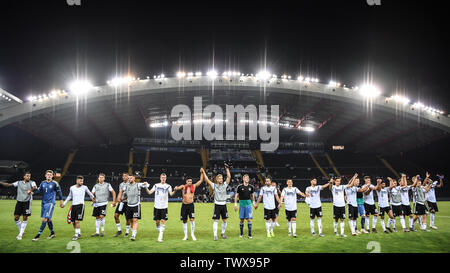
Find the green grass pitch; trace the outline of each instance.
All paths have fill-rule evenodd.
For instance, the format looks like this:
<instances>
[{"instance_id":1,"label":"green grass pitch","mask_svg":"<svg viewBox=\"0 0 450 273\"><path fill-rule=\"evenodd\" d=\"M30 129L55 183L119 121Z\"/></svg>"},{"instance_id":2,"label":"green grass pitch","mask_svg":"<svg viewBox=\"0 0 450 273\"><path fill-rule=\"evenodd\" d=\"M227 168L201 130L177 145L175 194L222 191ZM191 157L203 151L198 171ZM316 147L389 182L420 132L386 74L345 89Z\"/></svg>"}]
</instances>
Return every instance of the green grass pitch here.
<instances>
[{"instance_id":1,"label":"green grass pitch","mask_svg":"<svg viewBox=\"0 0 450 273\"><path fill-rule=\"evenodd\" d=\"M213 241L212 222L213 203L196 203L196 233L197 241L183 241L182 223L179 219L181 203L169 203L169 217L164 235L164 242L157 243L157 233L153 219L153 203L142 203L142 218L139 222L139 227L136 242L122 236L116 238L112 236L116 231L113 214L115 209L109 207L106 219L105 237L90 238L90 235L95 232L95 223L90 202L86 202L86 208L84 218L81 224L82 237L77 241L80 245L80 253L106 253L110 252L119 253L148 253L152 252L169 253L213 253L217 252L234 253L288 253L295 252L318 253L368 253L374 250L371 245L379 245L380 252L405 253L449 252L450 238L450 202L440 202L435 224L440 229L429 232L422 231L406 233L400 232L389 234L383 234L378 220L377 227L379 233L362 234L355 237L351 236L347 220L345 227L347 238L335 237L333 232L332 213L332 203L323 203L323 224L325 237L321 238L310 234L309 220L309 209L305 203L298 204L297 233L297 238L288 237L284 208L280 210L279 227L275 227L275 238L266 238L262 204L254 213L253 228L253 239L239 238L239 225L238 212L234 212L234 204L228 204L229 219L226 233L229 238ZM0 200L0 253L28 253L32 252L47 253L68 253L73 250L68 245L74 233L73 226L66 221L68 206L63 209L59 208L58 200L53 219L56 234L56 238L47 241L49 231L47 226L39 242L31 242L40 225L40 200L33 201L32 208L32 215L29 219L25 234L21 241L16 240L18 230L14 222L13 213L16 200ZM396 219L397 230L401 230L400 221ZM122 215L121 220L123 231L125 228L125 221ZM247 235L247 224L243 233ZM219 234L221 229L221 224L219 224ZM360 219L357 226L360 227Z\"/></svg>"}]
</instances>

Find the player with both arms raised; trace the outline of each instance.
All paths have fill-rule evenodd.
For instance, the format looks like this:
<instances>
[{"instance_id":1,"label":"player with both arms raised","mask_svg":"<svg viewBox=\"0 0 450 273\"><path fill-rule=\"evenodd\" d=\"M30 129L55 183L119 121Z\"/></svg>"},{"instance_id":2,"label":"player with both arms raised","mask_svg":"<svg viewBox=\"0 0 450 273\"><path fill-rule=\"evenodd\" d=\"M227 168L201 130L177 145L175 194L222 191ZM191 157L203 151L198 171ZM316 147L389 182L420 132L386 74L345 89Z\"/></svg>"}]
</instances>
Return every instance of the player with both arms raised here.
<instances>
[{"instance_id":1,"label":"player with both arms raised","mask_svg":"<svg viewBox=\"0 0 450 273\"><path fill-rule=\"evenodd\" d=\"M86 192L90 196L91 200L95 203L96 202L95 197L89 190L87 186L83 185L84 180L83 176L79 175L76 179L76 184L70 187L70 192L63 204L59 205L62 209L72 199L72 204L70 212L70 218L73 224L75 232L74 236L71 240L78 240L79 237L81 237L80 221L84 220L83 219L85 206L84 205L84 200Z\"/></svg>"},{"instance_id":2,"label":"player with both arms raised","mask_svg":"<svg viewBox=\"0 0 450 273\"><path fill-rule=\"evenodd\" d=\"M192 240L196 241L197 240L194 234L195 228L195 216L194 197L194 193L196 188L203 182L204 178L203 172L201 168L200 173L200 180L194 184L192 184L192 177L186 177L186 184L178 186L174 188L174 192L179 191L177 190L182 190L182 199L181 214L180 219L182 220L183 224L184 237L183 240L188 240L188 228L187 221L189 217L191 228L191 236Z\"/></svg>"}]
</instances>

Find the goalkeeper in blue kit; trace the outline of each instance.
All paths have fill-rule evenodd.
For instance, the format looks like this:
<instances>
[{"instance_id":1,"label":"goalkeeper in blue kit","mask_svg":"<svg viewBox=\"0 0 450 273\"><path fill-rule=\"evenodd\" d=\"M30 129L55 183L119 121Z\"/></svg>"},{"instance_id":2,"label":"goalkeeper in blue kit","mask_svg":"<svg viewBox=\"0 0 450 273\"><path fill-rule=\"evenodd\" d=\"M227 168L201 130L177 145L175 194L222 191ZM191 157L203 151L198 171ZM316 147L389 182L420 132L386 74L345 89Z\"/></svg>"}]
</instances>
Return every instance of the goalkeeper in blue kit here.
<instances>
[{"instance_id":1,"label":"goalkeeper in blue kit","mask_svg":"<svg viewBox=\"0 0 450 273\"><path fill-rule=\"evenodd\" d=\"M52 179L54 174L52 170L47 170L45 174L46 180L43 181L36 190L33 191L33 194L37 194L42 193L41 217L42 221L38 234L34 237L33 241L38 241L40 236L44 230L47 224L50 230L50 236L46 239L51 239L55 237L55 234L53 226L52 217L56 201L55 200L57 194L60 201L60 205L64 204L63 203L63 198L60 186L57 182Z\"/></svg>"}]
</instances>

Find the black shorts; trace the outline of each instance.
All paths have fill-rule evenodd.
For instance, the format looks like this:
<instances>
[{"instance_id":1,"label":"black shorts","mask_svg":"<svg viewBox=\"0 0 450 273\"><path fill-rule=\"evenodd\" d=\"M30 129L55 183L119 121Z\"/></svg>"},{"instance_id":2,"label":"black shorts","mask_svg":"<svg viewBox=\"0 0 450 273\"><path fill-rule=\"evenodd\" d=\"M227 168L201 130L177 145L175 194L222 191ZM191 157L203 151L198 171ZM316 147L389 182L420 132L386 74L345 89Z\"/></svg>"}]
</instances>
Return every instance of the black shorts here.
<instances>
[{"instance_id":1,"label":"black shorts","mask_svg":"<svg viewBox=\"0 0 450 273\"><path fill-rule=\"evenodd\" d=\"M297 210L289 211L290 210L285 210L286 219L289 221L293 218L296 218L297 216Z\"/></svg>"},{"instance_id":2,"label":"black shorts","mask_svg":"<svg viewBox=\"0 0 450 273\"><path fill-rule=\"evenodd\" d=\"M315 217L322 217L322 207L317 207L319 208L310 208L310 218L313 219Z\"/></svg>"},{"instance_id":3,"label":"black shorts","mask_svg":"<svg viewBox=\"0 0 450 273\"><path fill-rule=\"evenodd\" d=\"M276 219L275 209L268 209L264 208L264 219L267 220L271 219L274 220Z\"/></svg>"},{"instance_id":4,"label":"black shorts","mask_svg":"<svg viewBox=\"0 0 450 273\"><path fill-rule=\"evenodd\" d=\"M353 219L353 220L357 219L359 214L358 211L358 207L356 206L351 206L353 205L348 204L348 215L349 219Z\"/></svg>"},{"instance_id":5,"label":"black shorts","mask_svg":"<svg viewBox=\"0 0 450 273\"><path fill-rule=\"evenodd\" d=\"M402 205L404 204L401 205L402 209L404 215L407 216L411 215L412 213L410 205Z\"/></svg>"},{"instance_id":6,"label":"black shorts","mask_svg":"<svg viewBox=\"0 0 450 273\"><path fill-rule=\"evenodd\" d=\"M126 219L132 219L134 218L141 219L141 206L140 204L138 205L133 207L127 206L126 213L125 211Z\"/></svg>"},{"instance_id":7,"label":"black shorts","mask_svg":"<svg viewBox=\"0 0 450 273\"><path fill-rule=\"evenodd\" d=\"M402 216L403 214L402 206L400 205L391 205L393 213L394 218L395 217Z\"/></svg>"},{"instance_id":8,"label":"black shorts","mask_svg":"<svg viewBox=\"0 0 450 273\"><path fill-rule=\"evenodd\" d=\"M92 216L97 217L101 215L106 216L107 206L108 205L102 205L104 206L94 207L93 211Z\"/></svg>"},{"instance_id":9,"label":"black shorts","mask_svg":"<svg viewBox=\"0 0 450 273\"><path fill-rule=\"evenodd\" d=\"M222 205L214 204L214 210L212 219L216 220L220 219L221 216L223 220L228 218L227 206L226 205Z\"/></svg>"},{"instance_id":10,"label":"black shorts","mask_svg":"<svg viewBox=\"0 0 450 273\"><path fill-rule=\"evenodd\" d=\"M333 219L345 219L345 206L340 207L334 206L333 207Z\"/></svg>"},{"instance_id":11,"label":"black shorts","mask_svg":"<svg viewBox=\"0 0 450 273\"><path fill-rule=\"evenodd\" d=\"M31 200L23 202L21 201L17 201L14 212L14 215L30 216L31 214Z\"/></svg>"},{"instance_id":12,"label":"black shorts","mask_svg":"<svg viewBox=\"0 0 450 273\"><path fill-rule=\"evenodd\" d=\"M379 207L379 212L380 216L384 217L384 215L385 213L389 215L389 211L391 211L391 207L387 206L389 207Z\"/></svg>"},{"instance_id":13,"label":"black shorts","mask_svg":"<svg viewBox=\"0 0 450 273\"><path fill-rule=\"evenodd\" d=\"M428 209L429 207L430 212L438 212L438 207L436 202L427 201Z\"/></svg>"},{"instance_id":14,"label":"black shorts","mask_svg":"<svg viewBox=\"0 0 450 273\"><path fill-rule=\"evenodd\" d=\"M417 215L425 215L427 211L427 209L425 205L423 204L415 203L414 206L414 214Z\"/></svg>"},{"instance_id":15,"label":"black shorts","mask_svg":"<svg viewBox=\"0 0 450 273\"><path fill-rule=\"evenodd\" d=\"M116 205L116 208L115 213L122 215L122 214L126 213L127 207L127 202L120 202L120 203Z\"/></svg>"},{"instance_id":16,"label":"black shorts","mask_svg":"<svg viewBox=\"0 0 450 273\"><path fill-rule=\"evenodd\" d=\"M194 219L195 215L194 203L189 204L185 204L183 203L181 207L181 213L180 220L184 221L188 219Z\"/></svg>"},{"instance_id":17,"label":"black shorts","mask_svg":"<svg viewBox=\"0 0 450 273\"><path fill-rule=\"evenodd\" d=\"M364 203L364 207L366 215L373 215L378 214L377 209L374 203L373 205L365 203Z\"/></svg>"},{"instance_id":18,"label":"black shorts","mask_svg":"<svg viewBox=\"0 0 450 273\"><path fill-rule=\"evenodd\" d=\"M154 215L153 220L168 220L168 210L167 208L163 209L154 208Z\"/></svg>"},{"instance_id":19,"label":"black shorts","mask_svg":"<svg viewBox=\"0 0 450 273\"><path fill-rule=\"evenodd\" d=\"M72 205L71 214L71 221L74 222L75 220L82 221L84 216L84 204L79 204L77 205Z\"/></svg>"}]
</instances>

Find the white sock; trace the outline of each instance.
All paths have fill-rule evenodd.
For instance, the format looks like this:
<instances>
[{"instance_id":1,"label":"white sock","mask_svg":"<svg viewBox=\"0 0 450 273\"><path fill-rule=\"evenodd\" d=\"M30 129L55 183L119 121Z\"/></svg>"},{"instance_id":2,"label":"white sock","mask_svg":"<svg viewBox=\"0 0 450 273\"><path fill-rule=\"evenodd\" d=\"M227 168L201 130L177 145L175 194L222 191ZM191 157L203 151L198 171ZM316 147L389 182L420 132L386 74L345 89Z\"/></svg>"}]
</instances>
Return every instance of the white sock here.
<instances>
[{"instance_id":1,"label":"white sock","mask_svg":"<svg viewBox=\"0 0 450 273\"><path fill-rule=\"evenodd\" d=\"M384 219L381 218L380 221L381 226L384 232L385 231L386 231L385 223ZM390 223L389 219L388 222Z\"/></svg>"},{"instance_id":2,"label":"white sock","mask_svg":"<svg viewBox=\"0 0 450 273\"><path fill-rule=\"evenodd\" d=\"M311 233L314 233L315 229L315 223L314 219L310 219L310 223Z\"/></svg>"},{"instance_id":3,"label":"white sock","mask_svg":"<svg viewBox=\"0 0 450 273\"><path fill-rule=\"evenodd\" d=\"M340 228L342 236L344 233L345 226L345 222L343 221L340 222Z\"/></svg>"},{"instance_id":4,"label":"white sock","mask_svg":"<svg viewBox=\"0 0 450 273\"><path fill-rule=\"evenodd\" d=\"M376 228L377 218L377 216L373 216L372 223L372 227L373 229Z\"/></svg>"},{"instance_id":5,"label":"white sock","mask_svg":"<svg viewBox=\"0 0 450 273\"><path fill-rule=\"evenodd\" d=\"M404 216L402 216L404 215L400 216L400 220L402 228L405 229L406 227Z\"/></svg>"},{"instance_id":6,"label":"white sock","mask_svg":"<svg viewBox=\"0 0 450 273\"><path fill-rule=\"evenodd\" d=\"M288 223L288 233L291 234L291 221L288 221L287 225Z\"/></svg>"},{"instance_id":7,"label":"white sock","mask_svg":"<svg viewBox=\"0 0 450 273\"><path fill-rule=\"evenodd\" d=\"M105 218L101 218L101 231L104 232L105 228Z\"/></svg>"},{"instance_id":8,"label":"white sock","mask_svg":"<svg viewBox=\"0 0 450 273\"><path fill-rule=\"evenodd\" d=\"M190 223L191 230L191 234L194 234L195 228L195 221L190 222L191 224Z\"/></svg>"},{"instance_id":9,"label":"white sock","mask_svg":"<svg viewBox=\"0 0 450 273\"><path fill-rule=\"evenodd\" d=\"M165 223L164 225L160 225L159 233L161 234L164 233L165 227Z\"/></svg>"},{"instance_id":10,"label":"white sock","mask_svg":"<svg viewBox=\"0 0 450 273\"><path fill-rule=\"evenodd\" d=\"M135 237L137 233L137 230L133 229L132 230L132 236Z\"/></svg>"},{"instance_id":11,"label":"white sock","mask_svg":"<svg viewBox=\"0 0 450 273\"><path fill-rule=\"evenodd\" d=\"M392 221L392 220L393 219L389 218L388 217L387 228L390 228ZM380 220L383 222L384 222L384 220Z\"/></svg>"},{"instance_id":12,"label":"white sock","mask_svg":"<svg viewBox=\"0 0 450 273\"><path fill-rule=\"evenodd\" d=\"M21 221L19 220L17 221L15 221L15 223L17 227L19 230L20 232L21 225Z\"/></svg>"},{"instance_id":13,"label":"white sock","mask_svg":"<svg viewBox=\"0 0 450 273\"><path fill-rule=\"evenodd\" d=\"M365 218L365 229L367 230L371 229L369 228L370 220L370 216L368 217L367 215Z\"/></svg>"},{"instance_id":14,"label":"white sock","mask_svg":"<svg viewBox=\"0 0 450 273\"><path fill-rule=\"evenodd\" d=\"M79 235L81 232L80 228L75 228L75 235Z\"/></svg>"},{"instance_id":15,"label":"white sock","mask_svg":"<svg viewBox=\"0 0 450 273\"><path fill-rule=\"evenodd\" d=\"M126 225L126 233L128 234L130 230L130 225Z\"/></svg>"},{"instance_id":16,"label":"white sock","mask_svg":"<svg viewBox=\"0 0 450 273\"><path fill-rule=\"evenodd\" d=\"M296 221L293 221L291 222L292 226L292 231L295 236L296 234Z\"/></svg>"},{"instance_id":17,"label":"white sock","mask_svg":"<svg viewBox=\"0 0 450 273\"><path fill-rule=\"evenodd\" d=\"M269 235L270 232L270 228L271 224L267 219L266 222L266 230Z\"/></svg>"},{"instance_id":18,"label":"white sock","mask_svg":"<svg viewBox=\"0 0 450 273\"><path fill-rule=\"evenodd\" d=\"M120 223L116 223L117 230L120 231L121 231L121 224Z\"/></svg>"},{"instance_id":19,"label":"white sock","mask_svg":"<svg viewBox=\"0 0 450 273\"><path fill-rule=\"evenodd\" d=\"M396 226L396 222L395 218L393 219L391 219L392 226L395 230Z\"/></svg>"},{"instance_id":20,"label":"white sock","mask_svg":"<svg viewBox=\"0 0 450 273\"><path fill-rule=\"evenodd\" d=\"M213 230L214 236L217 236L218 226L218 221L214 221L213 224Z\"/></svg>"},{"instance_id":21,"label":"white sock","mask_svg":"<svg viewBox=\"0 0 450 273\"><path fill-rule=\"evenodd\" d=\"M27 225L27 221L23 221L21 224L19 235L20 236L22 236L25 230Z\"/></svg>"},{"instance_id":22,"label":"white sock","mask_svg":"<svg viewBox=\"0 0 450 273\"><path fill-rule=\"evenodd\" d=\"M189 236L187 235L188 229L187 223L183 223L183 230L185 237Z\"/></svg>"},{"instance_id":23,"label":"white sock","mask_svg":"<svg viewBox=\"0 0 450 273\"><path fill-rule=\"evenodd\" d=\"M274 221L271 222L270 231L273 232L276 222Z\"/></svg>"},{"instance_id":24,"label":"white sock","mask_svg":"<svg viewBox=\"0 0 450 273\"><path fill-rule=\"evenodd\" d=\"M227 226L227 222L222 222L222 230L221 234L225 234L226 228Z\"/></svg>"},{"instance_id":25,"label":"white sock","mask_svg":"<svg viewBox=\"0 0 450 273\"><path fill-rule=\"evenodd\" d=\"M354 220L349 220L349 224L352 234L356 232L355 231Z\"/></svg>"},{"instance_id":26,"label":"white sock","mask_svg":"<svg viewBox=\"0 0 450 273\"><path fill-rule=\"evenodd\" d=\"M321 218L319 218L317 219L318 225L318 229L320 235L322 232L322 227Z\"/></svg>"},{"instance_id":27,"label":"white sock","mask_svg":"<svg viewBox=\"0 0 450 273\"><path fill-rule=\"evenodd\" d=\"M100 219L96 219L95 226L96 224L96 232L98 235L100 228Z\"/></svg>"},{"instance_id":28,"label":"white sock","mask_svg":"<svg viewBox=\"0 0 450 273\"><path fill-rule=\"evenodd\" d=\"M430 213L430 226L434 226L435 218L435 213Z\"/></svg>"},{"instance_id":29,"label":"white sock","mask_svg":"<svg viewBox=\"0 0 450 273\"><path fill-rule=\"evenodd\" d=\"M422 225L422 217L419 217L418 220L421 227Z\"/></svg>"},{"instance_id":30,"label":"white sock","mask_svg":"<svg viewBox=\"0 0 450 273\"><path fill-rule=\"evenodd\" d=\"M409 224L410 228L413 228L414 226L414 221L412 217L410 217L409 220Z\"/></svg>"},{"instance_id":31,"label":"white sock","mask_svg":"<svg viewBox=\"0 0 450 273\"><path fill-rule=\"evenodd\" d=\"M159 234L160 230L160 226L162 225L157 225L156 228Z\"/></svg>"},{"instance_id":32,"label":"white sock","mask_svg":"<svg viewBox=\"0 0 450 273\"><path fill-rule=\"evenodd\" d=\"M337 230L338 222L335 221L333 222L334 226L334 232L337 233Z\"/></svg>"}]
</instances>

